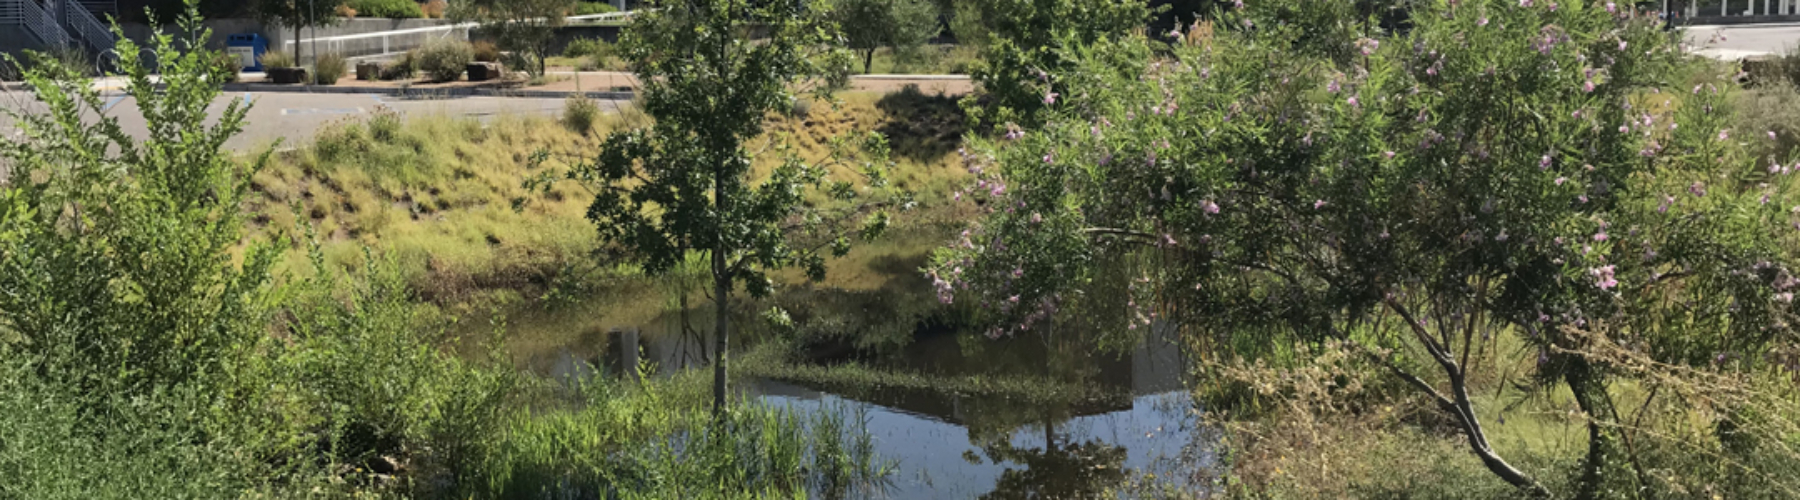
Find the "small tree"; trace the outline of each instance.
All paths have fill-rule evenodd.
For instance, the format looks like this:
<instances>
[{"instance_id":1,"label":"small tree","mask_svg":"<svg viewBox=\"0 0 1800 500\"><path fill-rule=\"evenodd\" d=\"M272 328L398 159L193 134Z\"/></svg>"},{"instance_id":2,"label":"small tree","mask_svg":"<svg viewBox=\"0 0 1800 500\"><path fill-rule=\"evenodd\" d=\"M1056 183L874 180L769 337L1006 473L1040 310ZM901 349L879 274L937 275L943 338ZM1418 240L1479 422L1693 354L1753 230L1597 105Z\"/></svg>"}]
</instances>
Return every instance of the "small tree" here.
<instances>
[{"instance_id":1,"label":"small tree","mask_svg":"<svg viewBox=\"0 0 1800 500\"><path fill-rule=\"evenodd\" d=\"M807 51L824 45L830 34L812 13L821 11L817 2L762 2L751 0L684 0L665 2L637 17L620 46L642 82L642 110L655 120L649 128L616 132L607 138L597 159L572 171L574 178L590 183L598 194L587 212L604 241L621 247L649 273L658 274L674 269L691 252L708 253L716 318L713 388L715 411L725 408L731 295L739 284L754 297L766 296L774 288L768 271L798 265L813 281L824 278L826 252L838 256L848 251L850 234L873 238L885 228L887 200L878 189L885 187L886 145L880 135L870 135L862 147L871 155L858 164L850 141L840 139L824 162L808 162L778 143L772 146L782 160L770 169L753 169L757 159L770 149L750 151L745 144L761 133L768 114L793 109L796 85L808 83L807 77L824 73ZM859 176L866 185L833 179L845 175ZM746 38L753 31L767 35L762 41Z\"/></svg>"},{"instance_id":2,"label":"small tree","mask_svg":"<svg viewBox=\"0 0 1800 500\"><path fill-rule=\"evenodd\" d=\"M471 0L456 4L451 13L453 20L478 22L483 35L493 38L501 49L511 51L516 66L536 77L546 72L545 61L555 40L555 29L566 24L566 18L576 7L577 0Z\"/></svg>"},{"instance_id":3,"label":"small tree","mask_svg":"<svg viewBox=\"0 0 1800 500\"><path fill-rule=\"evenodd\" d=\"M1654 22L1604 4L1497 1L1414 3L1408 33L1384 34L1357 18L1355 1L1271 1L1220 14L1216 36L1153 59L1147 39L1076 45L1069 70L1028 88L1046 105L1045 126L1015 130L969 159L989 214L938 257L931 271L943 300L972 303L997 324L994 335L1022 330L1080 298L1101 280L1098 266L1148 252L1161 264L1131 277L1133 294L1119 299L1127 329L1139 329L1168 314L1225 354L1266 359L1295 343L1350 346L1457 426L1475 457L1498 478L1538 496L1551 493L1534 476L1508 462L1492 447L1470 390L1470 378L1498 378L1479 353L1497 349L1505 335L1528 347L1538 391L1566 385L1587 422L1588 444L1574 495L1581 499L1664 487L1637 461L1607 386L1628 373L1693 369L1753 371L1770 365L1796 343L1796 227L1791 158L1748 158L1731 135L1764 132L1724 130L1726 82L1705 75ZM1718 416L1720 429L1738 428L1740 416ZM1087 94L1071 104L1053 99L1057 92ZM1621 351L1643 358L1616 364Z\"/></svg>"},{"instance_id":4,"label":"small tree","mask_svg":"<svg viewBox=\"0 0 1800 500\"><path fill-rule=\"evenodd\" d=\"M296 63L300 62L301 30L306 27L329 26L336 24L339 20L337 13L338 7L343 4L343 0L254 0L250 5L251 14L261 23L293 27L294 58Z\"/></svg>"},{"instance_id":5,"label":"small tree","mask_svg":"<svg viewBox=\"0 0 1800 500\"><path fill-rule=\"evenodd\" d=\"M832 11L832 17L841 27L846 45L849 49L861 52L863 56L864 73L871 72L873 55L880 47L903 48L915 47L926 42L939 31L938 7L928 0L838 0Z\"/></svg>"}]
</instances>

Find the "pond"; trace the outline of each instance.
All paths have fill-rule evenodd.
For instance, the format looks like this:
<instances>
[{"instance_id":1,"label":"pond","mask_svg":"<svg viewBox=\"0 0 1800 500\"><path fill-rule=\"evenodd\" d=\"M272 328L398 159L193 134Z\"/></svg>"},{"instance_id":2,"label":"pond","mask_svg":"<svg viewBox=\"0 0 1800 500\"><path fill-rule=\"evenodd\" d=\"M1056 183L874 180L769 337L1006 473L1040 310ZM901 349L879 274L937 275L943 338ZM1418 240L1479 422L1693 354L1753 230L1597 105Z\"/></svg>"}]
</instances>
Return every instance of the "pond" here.
<instances>
[{"instance_id":1,"label":"pond","mask_svg":"<svg viewBox=\"0 0 1800 500\"><path fill-rule=\"evenodd\" d=\"M1086 498L1129 484L1146 482L1193 491L1203 484L1201 473L1214 463L1210 435L1200 424L1198 409L1183 384L1189 366L1174 327L1164 324L1152 329L1132 346L1116 350L1095 349L1093 340L1074 334L1062 339L1030 336L993 340L963 332L920 330L903 348L883 356L857 360L869 368L950 378L1028 375L1053 383L1080 385L1083 397L962 393L930 387L876 388L834 387L816 380L733 379L734 390L767 404L799 410L842 412L846 422L861 422L876 444L876 454L893 465L893 473L876 498ZM564 331L582 331L561 344L540 342L536 351L521 353L521 363L541 375L564 380L592 376L598 370L614 376L643 359L665 370L699 367L698 343L711 341L658 333L660 329L574 327L579 322L560 313L517 314L508 321L527 330L553 325Z\"/></svg>"}]
</instances>

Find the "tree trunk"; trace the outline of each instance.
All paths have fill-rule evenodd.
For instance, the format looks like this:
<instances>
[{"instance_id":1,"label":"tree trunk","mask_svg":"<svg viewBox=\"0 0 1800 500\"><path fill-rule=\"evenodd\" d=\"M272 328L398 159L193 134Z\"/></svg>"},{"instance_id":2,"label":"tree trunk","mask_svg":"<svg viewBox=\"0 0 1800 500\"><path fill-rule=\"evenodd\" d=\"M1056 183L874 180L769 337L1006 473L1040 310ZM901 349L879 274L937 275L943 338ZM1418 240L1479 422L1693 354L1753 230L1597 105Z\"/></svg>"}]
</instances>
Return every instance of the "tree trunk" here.
<instances>
[{"instance_id":1,"label":"tree trunk","mask_svg":"<svg viewBox=\"0 0 1800 500\"><path fill-rule=\"evenodd\" d=\"M1603 492L1616 489L1607 487L1614 468L1609 466L1609 462L1615 458L1618 452L1615 444L1618 437L1616 430L1616 414L1603 393L1605 389L1596 378L1591 365L1587 360L1575 356L1563 378L1571 390L1579 408L1587 415L1588 445L1587 454L1583 461L1575 498L1582 499L1597 499L1607 496Z\"/></svg>"},{"instance_id":2,"label":"tree trunk","mask_svg":"<svg viewBox=\"0 0 1800 500\"><path fill-rule=\"evenodd\" d=\"M300 41L302 27L300 22L296 22L294 26L294 31L295 35L293 39L294 47L294 63L297 67L300 63L301 51L301 39Z\"/></svg>"},{"instance_id":3,"label":"tree trunk","mask_svg":"<svg viewBox=\"0 0 1800 500\"><path fill-rule=\"evenodd\" d=\"M714 281L714 299L716 306L716 338L714 366L714 416L722 415L726 405L726 390L728 359L728 314L730 283L731 278L726 255L726 242L724 237L723 220L715 221L719 226L715 231L715 241L712 253L712 266ZM715 206L719 212L723 214L722 183L716 180L714 189L715 197Z\"/></svg>"},{"instance_id":4,"label":"tree trunk","mask_svg":"<svg viewBox=\"0 0 1800 500\"><path fill-rule=\"evenodd\" d=\"M865 51L865 63L864 74L870 74L872 70L872 61L873 55L876 49L872 48Z\"/></svg>"}]
</instances>

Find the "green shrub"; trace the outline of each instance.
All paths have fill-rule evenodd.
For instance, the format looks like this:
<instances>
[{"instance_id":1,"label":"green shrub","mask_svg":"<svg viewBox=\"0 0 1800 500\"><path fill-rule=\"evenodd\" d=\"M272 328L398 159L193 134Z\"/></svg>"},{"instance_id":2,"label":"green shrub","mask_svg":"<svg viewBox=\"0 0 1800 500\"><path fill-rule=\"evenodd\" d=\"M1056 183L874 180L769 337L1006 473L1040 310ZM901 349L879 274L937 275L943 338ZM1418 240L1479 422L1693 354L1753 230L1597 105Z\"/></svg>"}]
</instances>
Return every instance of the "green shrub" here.
<instances>
[{"instance_id":1,"label":"green shrub","mask_svg":"<svg viewBox=\"0 0 1800 500\"><path fill-rule=\"evenodd\" d=\"M565 127L572 131L585 134L591 131L598 118L600 111L598 105L594 100L582 95L576 95L567 99L565 103L565 111L561 121Z\"/></svg>"},{"instance_id":2,"label":"green shrub","mask_svg":"<svg viewBox=\"0 0 1800 500\"><path fill-rule=\"evenodd\" d=\"M459 79L469 63L474 62L474 52L472 46L467 42L440 38L418 49L417 60L419 70L424 72L427 77L435 81L453 81Z\"/></svg>"},{"instance_id":3,"label":"green shrub","mask_svg":"<svg viewBox=\"0 0 1800 500\"><path fill-rule=\"evenodd\" d=\"M314 64L313 78L315 83L323 85L333 85L348 71L348 63L342 55L335 53L328 53L318 57Z\"/></svg>"},{"instance_id":4,"label":"green shrub","mask_svg":"<svg viewBox=\"0 0 1800 500\"><path fill-rule=\"evenodd\" d=\"M419 67L419 55L418 50L412 50L404 53L398 59L384 67L379 77L383 80L390 81L415 78Z\"/></svg>"},{"instance_id":5,"label":"green shrub","mask_svg":"<svg viewBox=\"0 0 1800 500\"><path fill-rule=\"evenodd\" d=\"M426 17L419 4L411 0L348 0L345 5L354 10L358 17L375 18L412 19Z\"/></svg>"},{"instance_id":6,"label":"green shrub","mask_svg":"<svg viewBox=\"0 0 1800 500\"><path fill-rule=\"evenodd\" d=\"M613 45L604 40L595 38L579 38L568 43L563 52L564 57L577 58L583 57L602 58L610 56L614 53Z\"/></svg>"},{"instance_id":7,"label":"green shrub","mask_svg":"<svg viewBox=\"0 0 1800 500\"><path fill-rule=\"evenodd\" d=\"M610 4L602 1L582 1L577 4L575 12L576 15L588 15L603 14L617 12L617 8Z\"/></svg>"},{"instance_id":8,"label":"green shrub","mask_svg":"<svg viewBox=\"0 0 1800 500\"><path fill-rule=\"evenodd\" d=\"M283 51L268 51L261 56L259 61L265 70L294 68L298 65L290 53Z\"/></svg>"}]
</instances>

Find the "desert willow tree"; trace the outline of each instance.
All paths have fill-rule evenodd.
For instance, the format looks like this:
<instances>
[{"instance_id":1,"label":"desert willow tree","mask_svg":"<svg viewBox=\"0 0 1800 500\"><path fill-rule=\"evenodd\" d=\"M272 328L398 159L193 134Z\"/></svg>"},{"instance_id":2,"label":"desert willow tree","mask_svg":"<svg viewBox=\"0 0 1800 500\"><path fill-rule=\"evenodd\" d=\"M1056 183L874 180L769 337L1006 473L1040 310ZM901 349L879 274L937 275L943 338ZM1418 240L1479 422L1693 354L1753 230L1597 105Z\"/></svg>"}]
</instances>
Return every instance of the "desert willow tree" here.
<instances>
[{"instance_id":1,"label":"desert willow tree","mask_svg":"<svg viewBox=\"0 0 1800 500\"><path fill-rule=\"evenodd\" d=\"M831 50L833 27L816 16L824 10L811 1L684 0L663 2L637 16L621 45L639 79L642 111L654 121L647 127L613 133L605 140L596 159L570 172L598 193L588 212L603 241L615 245L650 274L665 273L680 264L691 251L708 254L715 314L714 410L724 409L732 293L739 286L756 298L773 291L772 270L799 266L810 280L824 279L827 253L839 257L848 251L851 237L875 238L887 227L888 209L902 207L906 201L886 187L888 147L879 134L838 138L824 157L806 158L777 138L760 138L770 114L793 112L801 93L827 94L828 88L812 86L818 76L845 72L845 56L814 57ZM833 68L815 61L835 61Z\"/></svg>"},{"instance_id":2,"label":"desert willow tree","mask_svg":"<svg viewBox=\"0 0 1800 500\"><path fill-rule=\"evenodd\" d=\"M1749 371L1768 366L1767 351L1793 345L1795 200L1790 191L1792 164L1745 156L1735 140L1764 140L1762 131L1724 131L1726 83L1702 74L1681 53L1676 38L1612 2L1448 1L1414 3L1405 33L1383 33L1353 14L1353 2L1267 0L1219 12L1213 38L1182 43L1154 56L1143 38L1085 45L1073 52L1079 69L1048 77L1046 125L978 143L967 157L986 214L928 267L943 301L968 302L989 313L998 336L1029 327L1084 294L1100 264L1152 247L1171 256L1168 266L1135 276L1132 327L1167 313L1228 355L1260 356L1302 343L1348 345L1429 401L1460 428L1472 453L1500 479L1539 496L1551 493L1531 474L1510 463L1492 447L1469 391L1471 372L1483 369L1481 351L1497 349L1500 336L1515 336L1535 361L1536 388L1567 385L1588 422L1588 452L1577 482L1581 496L1644 491L1657 485L1617 442L1623 437L1607 386L1622 373L1591 352L1620 345L1665 363Z\"/></svg>"}]
</instances>

